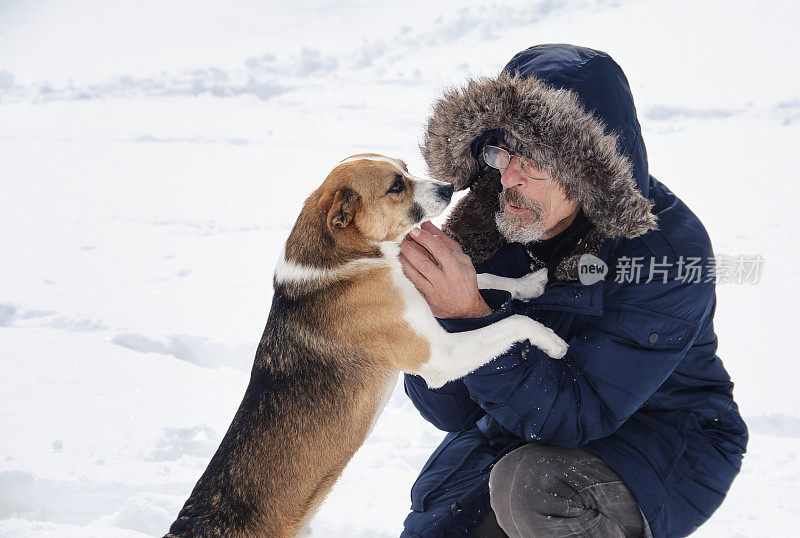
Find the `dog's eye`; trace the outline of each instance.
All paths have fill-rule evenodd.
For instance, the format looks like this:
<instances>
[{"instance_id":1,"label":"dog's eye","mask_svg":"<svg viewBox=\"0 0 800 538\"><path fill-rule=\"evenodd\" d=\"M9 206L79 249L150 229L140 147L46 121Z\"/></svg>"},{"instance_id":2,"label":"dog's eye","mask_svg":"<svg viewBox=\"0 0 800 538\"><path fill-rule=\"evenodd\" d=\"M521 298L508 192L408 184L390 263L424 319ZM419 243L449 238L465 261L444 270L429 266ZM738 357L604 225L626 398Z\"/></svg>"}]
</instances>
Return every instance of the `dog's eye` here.
<instances>
[{"instance_id":1,"label":"dog's eye","mask_svg":"<svg viewBox=\"0 0 800 538\"><path fill-rule=\"evenodd\" d=\"M393 184L389 190L386 192L391 193L398 193L402 192L405 188L405 182L401 179L397 179Z\"/></svg>"}]
</instances>

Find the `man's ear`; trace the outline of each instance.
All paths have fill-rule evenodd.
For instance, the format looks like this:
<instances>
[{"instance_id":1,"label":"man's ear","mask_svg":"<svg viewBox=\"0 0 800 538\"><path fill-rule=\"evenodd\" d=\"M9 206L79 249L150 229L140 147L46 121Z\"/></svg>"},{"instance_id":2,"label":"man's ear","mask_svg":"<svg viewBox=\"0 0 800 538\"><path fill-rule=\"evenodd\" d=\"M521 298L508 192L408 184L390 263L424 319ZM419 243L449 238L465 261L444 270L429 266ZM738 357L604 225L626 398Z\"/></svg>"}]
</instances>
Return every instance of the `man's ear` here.
<instances>
[{"instance_id":1,"label":"man's ear","mask_svg":"<svg viewBox=\"0 0 800 538\"><path fill-rule=\"evenodd\" d=\"M331 232L340 229L346 228L352 221L354 217L360 197L354 190L348 187L341 187L334 195L332 204L329 209L327 215L327 225Z\"/></svg>"}]
</instances>

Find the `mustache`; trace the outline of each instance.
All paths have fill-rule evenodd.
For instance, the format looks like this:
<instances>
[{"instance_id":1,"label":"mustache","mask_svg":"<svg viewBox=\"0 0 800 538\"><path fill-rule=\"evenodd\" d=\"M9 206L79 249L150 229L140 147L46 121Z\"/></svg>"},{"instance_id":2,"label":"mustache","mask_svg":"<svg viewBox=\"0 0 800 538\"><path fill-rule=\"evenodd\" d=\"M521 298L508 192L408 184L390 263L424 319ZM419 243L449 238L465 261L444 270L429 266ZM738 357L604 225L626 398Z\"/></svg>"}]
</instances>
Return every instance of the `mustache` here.
<instances>
[{"instance_id":1,"label":"mustache","mask_svg":"<svg viewBox=\"0 0 800 538\"><path fill-rule=\"evenodd\" d=\"M503 189L499 195L499 199L502 207L503 204L509 204L529 210L540 216L543 211L541 206L536 202L526 199L518 190L511 188L513 189Z\"/></svg>"}]
</instances>

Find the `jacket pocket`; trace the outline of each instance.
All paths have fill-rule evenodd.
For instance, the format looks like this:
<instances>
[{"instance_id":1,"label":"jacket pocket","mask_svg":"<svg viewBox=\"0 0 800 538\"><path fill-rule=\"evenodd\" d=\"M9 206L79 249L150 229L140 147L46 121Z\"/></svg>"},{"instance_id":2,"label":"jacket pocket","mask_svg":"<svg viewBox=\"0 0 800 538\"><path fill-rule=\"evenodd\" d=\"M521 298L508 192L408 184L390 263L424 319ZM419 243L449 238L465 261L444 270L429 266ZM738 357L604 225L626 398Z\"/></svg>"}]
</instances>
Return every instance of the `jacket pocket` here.
<instances>
[{"instance_id":1,"label":"jacket pocket","mask_svg":"<svg viewBox=\"0 0 800 538\"><path fill-rule=\"evenodd\" d=\"M689 349L699 329L697 324L675 317L659 313L640 307L626 304L617 312L618 320L616 331L618 338L637 347L647 349Z\"/></svg>"}]
</instances>

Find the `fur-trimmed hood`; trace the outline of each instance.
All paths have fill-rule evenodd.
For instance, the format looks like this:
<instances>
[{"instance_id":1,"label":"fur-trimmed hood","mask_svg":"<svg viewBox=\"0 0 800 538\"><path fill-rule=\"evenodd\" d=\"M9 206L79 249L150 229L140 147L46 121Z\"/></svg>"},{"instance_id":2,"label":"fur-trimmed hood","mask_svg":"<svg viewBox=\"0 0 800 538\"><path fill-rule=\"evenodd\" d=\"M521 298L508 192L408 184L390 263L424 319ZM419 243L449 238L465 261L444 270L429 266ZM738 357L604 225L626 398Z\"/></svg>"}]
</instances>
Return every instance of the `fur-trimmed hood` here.
<instances>
[{"instance_id":1,"label":"fur-trimmed hood","mask_svg":"<svg viewBox=\"0 0 800 538\"><path fill-rule=\"evenodd\" d=\"M580 202L586 215L601 236L634 238L657 227L652 201L648 200L648 174L646 151L627 79L619 66L605 52L569 45L537 45L517 54L498 77L471 80L465 86L448 91L437 102L429 119L421 150L433 177L453 183L458 191L470 187L471 191L454 209L446 225L447 231L457 239L476 263L485 262L505 241L496 229L494 215L499 209L499 173L479 163L480 141L493 134L519 152L528 155L563 186L567 196Z\"/></svg>"}]
</instances>

